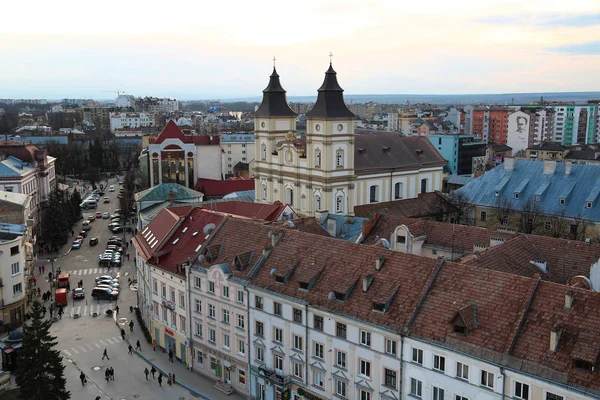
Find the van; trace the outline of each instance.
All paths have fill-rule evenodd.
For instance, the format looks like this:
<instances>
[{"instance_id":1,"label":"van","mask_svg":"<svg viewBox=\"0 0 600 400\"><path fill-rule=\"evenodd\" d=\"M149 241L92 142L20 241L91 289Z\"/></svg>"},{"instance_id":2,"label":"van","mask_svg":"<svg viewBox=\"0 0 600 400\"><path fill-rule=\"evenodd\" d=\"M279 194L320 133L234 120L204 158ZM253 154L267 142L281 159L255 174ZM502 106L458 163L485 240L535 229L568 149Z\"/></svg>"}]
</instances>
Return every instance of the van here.
<instances>
[{"instance_id":1,"label":"van","mask_svg":"<svg viewBox=\"0 0 600 400\"><path fill-rule=\"evenodd\" d=\"M62 288L55 290L55 301L57 306L67 306L67 290L63 288Z\"/></svg>"},{"instance_id":2,"label":"van","mask_svg":"<svg viewBox=\"0 0 600 400\"><path fill-rule=\"evenodd\" d=\"M87 203L88 207L91 208L97 208L97 201L93 199L89 199L84 202Z\"/></svg>"},{"instance_id":3,"label":"van","mask_svg":"<svg viewBox=\"0 0 600 400\"><path fill-rule=\"evenodd\" d=\"M91 225L89 221L87 220L85 220L82 224L82 229L87 231L91 229Z\"/></svg>"},{"instance_id":4,"label":"van","mask_svg":"<svg viewBox=\"0 0 600 400\"><path fill-rule=\"evenodd\" d=\"M63 273L59 275L58 274L57 282L57 286L60 288L69 288L70 286L70 275L67 273Z\"/></svg>"}]
</instances>

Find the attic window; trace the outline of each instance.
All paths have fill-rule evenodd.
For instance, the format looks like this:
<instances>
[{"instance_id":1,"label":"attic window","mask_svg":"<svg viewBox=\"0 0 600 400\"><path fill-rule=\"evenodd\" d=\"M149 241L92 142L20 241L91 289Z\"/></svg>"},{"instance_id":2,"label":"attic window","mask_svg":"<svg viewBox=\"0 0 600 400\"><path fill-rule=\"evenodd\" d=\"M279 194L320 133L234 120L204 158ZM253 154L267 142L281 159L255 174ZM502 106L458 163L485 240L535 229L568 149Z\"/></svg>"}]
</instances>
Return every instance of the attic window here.
<instances>
[{"instance_id":1,"label":"attic window","mask_svg":"<svg viewBox=\"0 0 600 400\"><path fill-rule=\"evenodd\" d=\"M285 281L285 276L275 275L275 281L278 283L283 283L281 284L285 283L286 279Z\"/></svg>"},{"instance_id":2,"label":"attic window","mask_svg":"<svg viewBox=\"0 0 600 400\"><path fill-rule=\"evenodd\" d=\"M453 331L462 335L467 335L467 330L465 326L462 326L458 324L454 324L453 327Z\"/></svg>"},{"instance_id":3,"label":"attic window","mask_svg":"<svg viewBox=\"0 0 600 400\"><path fill-rule=\"evenodd\" d=\"M591 202L586 202L586 208L590 209L591 208L592 208L593 203Z\"/></svg>"},{"instance_id":4,"label":"attic window","mask_svg":"<svg viewBox=\"0 0 600 400\"><path fill-rule=\"evenodd\" d=\"M180 238L176 238L172 243L174 245L178 242Z\"/></svg>"},{"instance_id":5,"label":"attic window","mask_svg":"<svg viewBox=\"0 0 600 400\"><path fill-rule=\"evenodd\" d=\"M541 195L537 194L539 195L535 195L535 202L540 202L541 200Z\"/></svg>"},{"instance_id":6,"label":"attic window","mask_svg":"<svg viewBox=\"0 0 600 400\"><path fill-rule=\"evenodd\" d=\"M382 303L374 302L373 303L373 311L384 313L386 309L386 305Z\"/></svg>"},{"instance_id":7,"label":"attic window","mask_svg":"<svg viewBox=\"0 0 600 400\"><path fill-rule=\"evenodd\" d=\"M514 193L514 198L517 199L519 199L519 195L521 195L517 192Z\"/></svg>"},{"instance_id":8,"label":"attic window","mask_svg":"<svg viewBox=\"0 0 600 400\"><path fill-rule=\"evenodd\" d=\"M366 153L366 149L362 148L359 148L358 150L359 154L362 154Z\"/></svg>"},{"instance_id":9,"label":"attic window","mask_svg":"<svg viewBox=\"0 0 600 400\"><path fill-rule=\"evenodd\" d=\"M335 300L341 301L345 301L346 300L346 296L345 293L342 293L340 292L335 291L333 292L335 296Z\"/></svg>"},{"instance_id":10,"label":"attic window","mask_svg":"<svg viewBox=\"0 0 600 400\"><path fill-rule=\"evenodd\" d=\"M199 232L200 231L195 231L192 235L192 236L196 236Z\"/></svg>"},{"instance_id":11,"label":"attic window","mask_svg":"<svg viewBox=\"0 0 600 400\"><path fill-rule=\"evenodd\" d=\"M391 148L387 146L386 146L381 149L385 152L390 152L391 150Z\"/></svg>"},{"instance_id":12,"label":"attic window","mask_svg":"<svg viewBox=\"0 0 600 400\"><path fill-rule=\"evenodd\" d=\"M182 231L182 233L185 233L188 229L188 227L184 227Z\"/></svg>"},{"instance_id":13,"label":"attic window","mask_svg":"<svg viewBox=\"0 0 600 400\"><path fill-rule=\"evenodd\" d=\"M559 203L560 205L564 205L565 203L565 198L560 198Z\"/></svg>"},{"instance_id":14,"label":"attic window","mask_svg":"<svg viewBox=\"0 0 600 400\"><path fill-rule=\"evenodd\" d=\"M495 197L499 197L500 192L496 190L494 193Z\"/></svg>"},{"instance_id":15,"label":"attic window","mask_svg":"<svg viewBox=\"0 0 600 400\"><path fill-rule=\"evenodd\" d=\"M299 288L302 290L308 290L309 288L309 283L307 282L299 282Z\"/></svg>"},{"instance_id":16,"label":"attic window","mask_svg":"<svg viewBox=\"0 0 600 400\"><path fill-rule=\"evenodd\" d=\"M463 335L467 335L471 331L478 327L477 316L477 304L473 302L461 308L460 308L454 317L451 322L452 326L453 332Z\"/></svg>"},{"instance_id":17,"label":"attic window","mask_svg":"<svg viewBox=\"0 0 600 400\"><path fill-rule=\"evenodd\" d=\"M594 372L594 366L591 362L579 359L575 359L574 362L574 364L575 368L576 368L592 372L593 370Z\"/></svg>"}]
</instances>

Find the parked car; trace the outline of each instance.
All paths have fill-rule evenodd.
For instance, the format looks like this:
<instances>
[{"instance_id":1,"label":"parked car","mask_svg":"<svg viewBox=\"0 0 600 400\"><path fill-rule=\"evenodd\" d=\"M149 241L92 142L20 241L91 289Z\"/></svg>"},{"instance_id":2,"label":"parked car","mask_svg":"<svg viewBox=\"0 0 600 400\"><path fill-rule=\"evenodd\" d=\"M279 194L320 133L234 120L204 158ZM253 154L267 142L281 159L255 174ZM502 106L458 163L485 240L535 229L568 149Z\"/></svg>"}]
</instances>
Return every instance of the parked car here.
<instances>
[{"instance_id":1,"label":"parked car","mask_svg":"<svg viewBox=\"0 0 600 400\"><path fill-rule=\"evenodd\" d=\"M110 230L114 233L119 233L123 232L123 227L121 226L116 226Z\"/></svg>"},{"instance_id":2,"label":"parked car","mask_svg":"<svg viewBox=\"0 0 600 400\"><path fill-rule=\"evenodd\" d=\"M81 245L81 240L76 240L74 241L73 241L72 245L72 249L80 249Z\"/></svg>"},{"instance_id":3,"label":"parked car","mask_svg":"<svg viewBox=\"0 0 600 400\"><path fill-rule=\"evenodd\" d=\"M107 242L107 246L115 245L116 246L122 247L123 243L121 240L115 239L111 239Z\"/></svg>"},{"instance_id":4,"label":"parked car","mask_svg":"<svg viewBox=\"0 0 600 400\"><path fill-rule=\"evenodd\" d=\"M115 190L115 189L114 185L110 185L109 188L109 192L114 192Z\"/></svg>"},{"instance_id":5,"label":"parked car","mask_svg":"<svg viewBox=\"0 0 600 400\"><path fill-rule=\"evenodd\" d=\"M101 218L104 219L109 219L110 216L108 212L104 212L106 213L101 214Z\"/></svg>"},{"instance_id":6,"label":"parked car","mask_svg":"<svg viewBox=\"0 0 600 400\"><path fill-rule=\"evenodd\" d=\"M118 298L119 292L113 290L109 288L95 287L92 291L91 296L96 299L101 300L114 300Z\"/></svg>"},{"instance_id":7,"label":"parked car","mask_svg":"<svg viewBox=\"0 0 600 400\"><path fill-rule=\"evenodd\" d=\"M114 210L113 214L120 214L122 210L119 208L118 208Z\"/></svg>"},{"instance_id":8,"label":"parked car","mask_svg":"<svg viewBox=\"0 0 600 400\"><path fill-rule=\"evenodd\" d=\"M111 290L114 292L120 293L119 292L121 291L117 288L113 288L111 285L99 283L97 285L96 283L96 288L110 289Z\"/></svg>"},{"instance_id":9,"label":"parked car","mask_svg":"<svg viewBox=\"0 0 600 400\"><path fill-rule=\"evenodd\" d=\"M95 215L96 218L99 219L103 218L103 213L99 212L98 211Z\"/></svg>"},{"instance_id":10,"label":"parked car","mask_svg":"<svg viewBox=\"0 0 600 400\"><path fill-rule=\"evenodd\" d=\"M82 230L79 234L79 236L82 236L83 238L87 237L87 232L86 230Z\"/></svg>"},{"instance_id":11,"label":"parked car","mask_svg":"<svg viewBox=\"0 0 600 400\"><path fill-rule=\"evenodd\" d=\"M90 246L94 246L98 244L98 238L94 237L92 237L91 239L90 237L89 244Z\"/></svg>"},{"instance_id":12,"label":"parked car","mask_svg":"<svg viewBox=\"0 0 600 400\"><path fill-rule=\"evenodd\" d=\"M73 290L73 299L84 299L85 297L85 293L83 288L76 288L74 289Z\"/></svg>"},{"instance_id":13,"label":"parked car","mask_svg":"<svg viewBox=\"0 0 600 400\"><path fill-rule=\"evenodd\" d=\"M84 241L84 237L80 235L81 236L78 236L77 235L76 240L80 240L82 242Z\"/></svg>"},{"instance_id":14,"label":"parked car","mask_svg":"<svg viewBox=\"0 0 600 400\"><path fill-rule=\"evenodd\" d=\"M113 288L118 290L120 286L119 283L112 280L101 280L96 283L97 286L106 285L108 285L112 287Z\"/></svg>"},{"instance_id":15,"label":"parked car","mask_svg":"<svg viewBox=\"0 0 600 400\"><path fill-rule=\"evenodd\" d=\"M108 275L103 275L95 278L95 282L98 282L104 280L115 280L112 276Z\"/></svg>"},{"instance_id":16,"label":"parked car","mask_svg":"<svg viewBox=\"0 0 600 400\"><path fill-rule=\"evenodd\" d=\"M87 219L90 223L95 221L96 220L96 216L94 215L89 215L87 218Z\"/></svg>"},{"instance_id":17,"label":"parked car","mask_svg":"<svg viewBox=\"0 0 600 400\"><path fill-rule=\"evenodd\" d=\"M103 203L110 203L110 198L108 197L104 197L103 199Z\"/></svg>"},{"instance_id":18,"label":"parked car","mask_svg":"<svg viewBox=\"0 0 600 400\"><path fill-rule=\"evenodd\" d=\"M117 196L118 199L120 199L124 196L120 193L118 193Z\"/></svg>"}]
</instances>

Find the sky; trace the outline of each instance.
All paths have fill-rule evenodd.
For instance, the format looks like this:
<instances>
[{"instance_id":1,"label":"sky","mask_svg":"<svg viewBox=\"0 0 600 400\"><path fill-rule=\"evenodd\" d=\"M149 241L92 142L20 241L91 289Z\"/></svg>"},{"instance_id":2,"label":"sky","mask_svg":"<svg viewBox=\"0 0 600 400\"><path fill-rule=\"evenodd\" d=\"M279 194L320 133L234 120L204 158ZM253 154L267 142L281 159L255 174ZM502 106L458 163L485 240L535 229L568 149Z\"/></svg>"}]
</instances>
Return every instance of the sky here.
<instances>
[{"instance_id":1,"label":"sky","mask_svg":"<svg viewBox=\"0 0 600 400\"><path fill-rule=\"evenodd\" d=\"M181 100L198 99L224 99L261 96L272 70L274 56L281 81L290 96L315 96L330 62L330 54L341 85L347 94L447 94L600 91L600 0L549 1L545 0L361 0L253 0L207 1L105 0L98 2L30 0L26 2L4 2L1 13L5 16L0 25L0 98L114 98L117 91L138 96L174 97Z\"/></svg>"}]
</instances>

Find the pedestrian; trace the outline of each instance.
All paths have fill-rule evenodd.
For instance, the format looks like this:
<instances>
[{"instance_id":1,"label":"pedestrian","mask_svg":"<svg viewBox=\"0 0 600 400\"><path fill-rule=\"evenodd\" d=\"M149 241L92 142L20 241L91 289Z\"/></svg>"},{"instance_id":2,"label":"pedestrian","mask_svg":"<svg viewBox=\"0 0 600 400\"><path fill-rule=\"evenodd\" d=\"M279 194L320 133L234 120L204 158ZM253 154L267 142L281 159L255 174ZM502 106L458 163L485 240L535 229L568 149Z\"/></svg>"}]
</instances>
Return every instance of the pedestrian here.
<instances>
[{"instance_id":1,"label":"pedestrian","mask_svg":"<svg viewBox=\"0 0 600 400\"><path fill-rule=\"evenodd\" d=\"M119 306L116 306L115 309L117 315L119 312Z\"/></svg>"},{"instance_id":2,"label":"pedestrian","mask_svg":"<svg viewBox=\"0 0 600 400\"><path fill-rule=\"evenodd\" d=\"M132 354L133 348L130 343L128 347L129 354Z\"/></svg>"},{"instance_id":3,"label":"pedestrian","mask_svg":"<svg viewBox=\"0 0 600 400\"><path fill-rule=\"evenodd\" d=\"M115 368L111 367L109 368L109 372L111 380L115 381L113 380L115 380L114 375L114 369Z\"/></svg>"},{"instance_id":4,"label":"pedestrian","mask_svg":"<svg viewBox=\"0 0 600 400\"><path fill-rule=\"evenodd\" d=\"M169 361L172 362L173 362L173 351L171 348L169 351Z\"/></svg>"},{"instance_id":5,"label":"pedestrian","mask_svg":"<svg viewBox=\"0 0 600 400\"><path fill-rule=\"evenodd\" d=\"M37 289L38 296L41 296L41 289L39 286Z\"/></svg>"},{"instance_id":6,"label":"pedestrian","mask_svg":"<svg viewBox=\"0 0 600 400\"><path fill-rule=\"evenodd\" d=\"M44 318L47 312L47 310L45 306L44 305L42 309L43 313L43 316Z\"/></svg>"},{"instance_id":7,"label":"pedestrian","mask_svg":"<svg viewBox=\"0 0 600 400\"><path fill-rule=\"evenodd\" d=\"M46 273L45 272L45 266L43 265L41 266L42 270L42 274Z\"/></svg>"},{"instance_id":8,"label":"pedestrian","mask_svg":"<svg viewBox=\"0 0 600 400\"><path fill-rule=\"evenodd\" d=\"M126 255L127 257L128 262L130 259L130 254L128 253Z\"/></svg>"},{"instance_id":9,"label":"pedestrian","mask_svg":"<svg viewBox=\"0 0 600 400\"><path fill-rule=\"evenodd\" d=\"M172 381L174 385L175 383L176 377L174 373L172 375Z\"/></svg>"},{"instance_id":10,"label":"pedestrian","mask_svg":"<svg viewBox=\"0 0 600 400\"><path fill-rule=\"evenodd\" d=\"M53 281L52 280L53 275L51 271L49 271L48 276L49 281Z\"/></svg>"},{"instance_id":11,"label":"pedestrian","mask_svg":"<svg viewBox=\"0 0 600 400\"><path fill-rule=\"evenodd\" d=\"M121 329L121 334L122 340L125 340L125 333L124 329Z\"/></svg>"},{"instance_id":12,"label":"pedestrian","mask_svg":"<svg viewBox=\"0 0 600 400\"><path fill-rule=\"evenodd\" d=\"M74 236L74 232L75 233L73 229L72 231L72 236Z\"/></svg>"},{"instance_id":13,"label":"pedestrian","mask_svg":"<svg viewBox=\"0 0 600 400\"><path fill-rule=\"evenodd\" d=\"M63 311L62 306L59 306L58 313L59 318L62 319Z\"/></svg>"},{"instance_id":14,"label":"pedestrian","mask_svg":"<svg viewBox=\"0 0 600 400\"><path fill-rule=\"evenodd\" d=\"M168 379L167 382L170 386L172 383L172 377L170 372L168 375Z\"/></svg>"},{"instance_id":15,"label":"pedestrian","mask_svg":"<svg viewBox=\"0 0 600 400\"><path fill-rule=\"evenodd\" d=\"M102 360L104 360L105 356L108 360L110 360L107 354L107 349L105 348L103 352Z\"/></svg>"},{"instance_id":16,"label":"pedestrian","mask_svg":"<svg viewBox=\"0 0 600 400\"><path fill-rule=\"evenodd\" d=\"M42 268L41 264L38 268L39 273L41 276L42 272Z\"/></svg>"},{"instance_id":17,"label":"pedestrian","mask_svg":"<svg viewBox=\"0 0 600 400\"><path fill-rule=\"evenodd\" d=\"M155 369L154 364L151 369L151 373L154 380L155 379L156 367Z\"/></svg>"},{"instance_id":18,"label":"pedestrian","mask_svg":"<svg viewBox=\"0 0 600 400\"><path fill-rule=\"evenodd\" d=\"M152 343L153 351L157 350L156 349L156 340L154 339L153 338Z\"/></svg>"},{"instance_id":19,"label":"pedestrian","mask_svg":"<svg viewBox=\"0 0 600 400\"><path fill-rule=\"evenodd\" d=\"M34 276L33 275L34 286L37 286L37 278Z\"/></svg>"},{"instance_id":20,"label":"pedestrian","mask_svg":"<svg viewBox=\"0 0 600 400\"><path fill-rule=\"evenodd\" d=\"M134 323L133 321L130 321L129 325L130 331L133 331Z\"/></svg>"},{"instance_id":21,"label":"pedestrian","mask_svg":"<svg viewBox=\"0 0 600 400\"><path fill-rule=\"evenodd\" d=\"M147 368L145 368L144 372L147 382L148 380L148 376L149 372Z\"/></svg>"},{"instance_id":22,"label":"pedestrian","mask_svg":"<svg viewBox=\"0 0 600 400\"><path fill-rule=\"evenodd\" d=\"M105 371L105 378L107 382L110 380L110 371L108 367Z\"/></svg>"},{"instance_id":23,"label":"pedestrian","mask_svg":"<svg viewBox=\"0 0 600 400\"><path fill-rule=\"evenodd\" d=\"M42 298L44 303L46 300L46 293L43 293Z\"/></svg>"},{"instance_id":24,"label":"pedestrian","mask_svg":"<svg viewBox=\"0 0 600 400\"><path fill-rule=\"evenodd\" d=\"M136 343L136 348L134 349L141 351L141 345L139 339L138 339Z\"/></svg>"},{"instance_id":25,"label":"pedestrian","mask_svg":"<svg viewBox=\"0 0 600 400\"><path fill-rule=\"evenodd\" d=\"M82 371L80 374L80 379L82 383L82 386L85 385L85 384L87 380L85 375Z\"/></svg>"},{"instance_id":26,"label":"pedestrian","mask_svg":"<svg viewBox=\"0 0 600 400\"><path fill-rule=\"evenodd\" d=\"M159 386L162 387L162 373L159 373L158 380Z\"/></svg>"}]
</instances>

